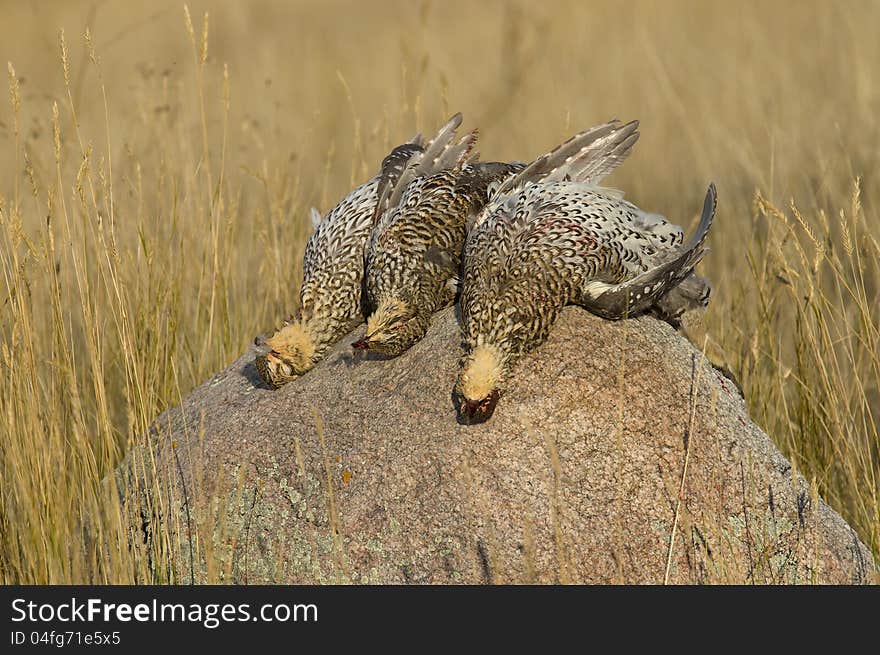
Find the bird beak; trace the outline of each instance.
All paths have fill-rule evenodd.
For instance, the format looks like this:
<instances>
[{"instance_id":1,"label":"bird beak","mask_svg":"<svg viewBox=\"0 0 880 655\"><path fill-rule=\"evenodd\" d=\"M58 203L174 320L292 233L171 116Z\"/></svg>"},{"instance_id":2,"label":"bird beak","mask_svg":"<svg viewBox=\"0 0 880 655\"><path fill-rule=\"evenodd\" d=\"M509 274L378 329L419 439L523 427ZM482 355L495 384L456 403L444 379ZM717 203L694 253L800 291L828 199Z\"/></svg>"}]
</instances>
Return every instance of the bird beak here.
<instances>
[{"instance_id":1,"label":"bird beak","mask_svg":"<svg viewBox=\"0 0 880 655\"><path fill-rule=\"evenodd\" d=\"M372 337L376 334L375 330L372 334L365 334L363 338L353 343L352 346L356 351L366 351L372 349Z\"/></svg>"},{"instance_id":2,"label":"bird beak","mask_svg":"<svg viewBox=\"0 0 880 655\"><path fill-rule=\"evenodd\" d=\"M486 422L493 414L499 398L501 394L498 390L493 390L486 398L476 401L458 397L458 418L460 423L467 425L473 425Z\"/></svg>"}]
</instances>

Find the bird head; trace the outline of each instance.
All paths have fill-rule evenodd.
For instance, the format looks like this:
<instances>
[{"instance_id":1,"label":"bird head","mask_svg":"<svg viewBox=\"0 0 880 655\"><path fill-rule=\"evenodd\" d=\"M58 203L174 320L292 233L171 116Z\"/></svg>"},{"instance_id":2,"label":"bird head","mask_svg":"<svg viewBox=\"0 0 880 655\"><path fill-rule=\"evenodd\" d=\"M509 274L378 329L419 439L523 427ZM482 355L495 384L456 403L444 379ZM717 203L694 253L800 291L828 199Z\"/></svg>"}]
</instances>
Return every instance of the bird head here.
<instances>
[{"instance_id":1,"label":"bird head","mask_svg":"<svg viewBox=\"0 0 880 655\"><path fill-rule=\"evenodd\" d=\"M482 423L491 418L501 394L501 387L505 370L505 358L500 350L492 345L482 344L472 349L463 359L453 394L460 422L469 425Z\"/></svg>"},{"instance_id":2,"label":"bird head","mask_svg":"<svg viewBox=\"0 0 880 655\"><path fill-rule=\"evenodd\" d=\"M398 298L391 298L382 301L367 321L366 333L364 338L352 344L354 349L361 351L373 351L389 357L396 357L406 351L426 333L427 323L424 318L415 308L415 303L402 300Z\"/></svg>"},{"instance_id":3,"label":"bird head","mask_svg":"<svg viewBox=\"0 0 880 655\"><path fill-rule=\"evenodd\" d=\"M254 342L258 349L255 364L261 379L272 388L278 388L302 375L313 367L316 349L314 337L303 320L291 320L268 339L257 338Z\"/></svg>"}]
</instances>

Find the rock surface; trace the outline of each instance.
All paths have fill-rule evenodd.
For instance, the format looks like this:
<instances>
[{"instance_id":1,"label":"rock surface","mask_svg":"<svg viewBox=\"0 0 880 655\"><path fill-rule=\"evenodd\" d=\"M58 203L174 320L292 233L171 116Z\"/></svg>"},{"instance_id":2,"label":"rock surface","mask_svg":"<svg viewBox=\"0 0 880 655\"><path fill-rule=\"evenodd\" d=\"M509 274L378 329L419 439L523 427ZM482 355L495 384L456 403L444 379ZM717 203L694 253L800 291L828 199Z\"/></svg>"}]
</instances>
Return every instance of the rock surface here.
<instances>
[{"instance_id":1,"label":"rock surface","mask_svg":"<svg viewBox=\"0 0 880 655\"><path fill-rule=\"evenodd\" d=\"M428 336L402 357L391 361L354 360L350 353L356 331L336 347L327 360L299 380L274 392L260 386L249 352L155 421L147 449L133 450L123 477L151 493L127 493L145 535L172 534L159 549L178 581L309 583L664 583L754 582L759 583L858 583L874 581L876 568L869 552L842 518L825 504L749 418L735 386L709 365L689 342L665 324L648 317L613 324L568 307L545 345L521 361L515 380L487 424L462 427L456 421L451 395L459 354L458 326L452 308L436 316Z\"/></svg>"}]
</instances>

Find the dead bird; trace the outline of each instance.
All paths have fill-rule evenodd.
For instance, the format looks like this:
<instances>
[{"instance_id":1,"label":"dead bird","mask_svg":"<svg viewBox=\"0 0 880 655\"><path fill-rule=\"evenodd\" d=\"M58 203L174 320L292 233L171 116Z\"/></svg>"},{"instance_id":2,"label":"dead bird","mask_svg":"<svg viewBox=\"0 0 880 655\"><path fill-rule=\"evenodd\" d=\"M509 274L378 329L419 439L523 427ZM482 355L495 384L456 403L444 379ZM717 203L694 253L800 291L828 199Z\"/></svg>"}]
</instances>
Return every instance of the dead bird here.
<instances>
[{"instance_id":1,"label":"dead bird","mask_svg":"<svg viewBox=\"0 0 880 655\"><path fill-rule=\"evenodd\" d=\"M397 147L383 160L379 174L353 190L322 218L316 209L311 211L314 230L306 246L303 264L303 281L300 293L300 310L285 321L283 326L269 338L258 337L254 342L257 349L255 364L261 379L271 387L277 388L310 370L336 342L364 320L363 298L364 254L372 230L381 212L377 212L386 189L394 188L407 170L412 158L422 160L425 153L443 152L452 145L458 123L453 120L442 127L433 139L424 144L421 135Z\"/></svg>"},{"instance_id":2,"label":"dead bird","mask_svg":"<svg viewBox=\"0 0 880 655\"><path fill-rule=\"evenodd\" d=\"M614 120L586 131L546 154L503 183L476 220L465 244L461 309L465 351L453 393L460 421L468 425L489 420L519 358L545 341L563 306L574 303L606 319L617 320L652 311L674 322L684 309L706 304L709 294L708 282L692 273L704 254L704 243L715 213L716 195L714 184L708 188L699 225L686 245L683 230L657 214L646 212L623 199L622 193L597 186L629 153L638 137L636 121L623 125Z\"/></svg>"},{"instance_id":3,"label":"dead bird","mask_svg":"<svg viewBox=\"0 0 880 655\"><path fill-rule=\"evenodd\" d=\"M493 162L477 163L473 151L478 136L475 129L454 145L449 144L444 151L427 152L410 160L410 168L381 194L388 199L387 208L372 231L365 261L365 285L367 301L372 310L368 319L365 337L353 345L356 350L376 352L391 357L400 355L425 335L432 315L453 302L458 292L461 257L467 228L488 200L490 187L521 169L524 165ZM462 119L459 113L453 120L457 126Z\"/></svg>"}]
</instances>

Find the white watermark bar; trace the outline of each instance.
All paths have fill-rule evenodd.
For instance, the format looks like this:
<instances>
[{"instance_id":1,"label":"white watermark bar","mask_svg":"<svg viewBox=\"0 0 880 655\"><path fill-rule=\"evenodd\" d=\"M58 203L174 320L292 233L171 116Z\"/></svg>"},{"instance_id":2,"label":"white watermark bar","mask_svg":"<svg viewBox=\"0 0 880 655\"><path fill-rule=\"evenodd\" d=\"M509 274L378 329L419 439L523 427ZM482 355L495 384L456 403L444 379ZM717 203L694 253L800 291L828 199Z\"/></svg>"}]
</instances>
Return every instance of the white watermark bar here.
<instances>
[{"instance_id":1,"label":"white watermark bar","mask_svg":"<svg viewBox=\"0 0 880 655\"><path fill-rule=\"evenodd\" d=\"M69 601L40 603L22 598L12 600L12 622L46 623L51 622L115 622L127 623L132 621L160 623L171 622L186 622L199 624L208 629L215 629L223 623L259 621L266 622L318 622L318 607L314 604L266 603L256 608L247 603L238 604L226 603L164 603L154 598L151 602L134 604L106 602L100 598L79 599L73 596Z\"/></svg>"}]
</instances>

